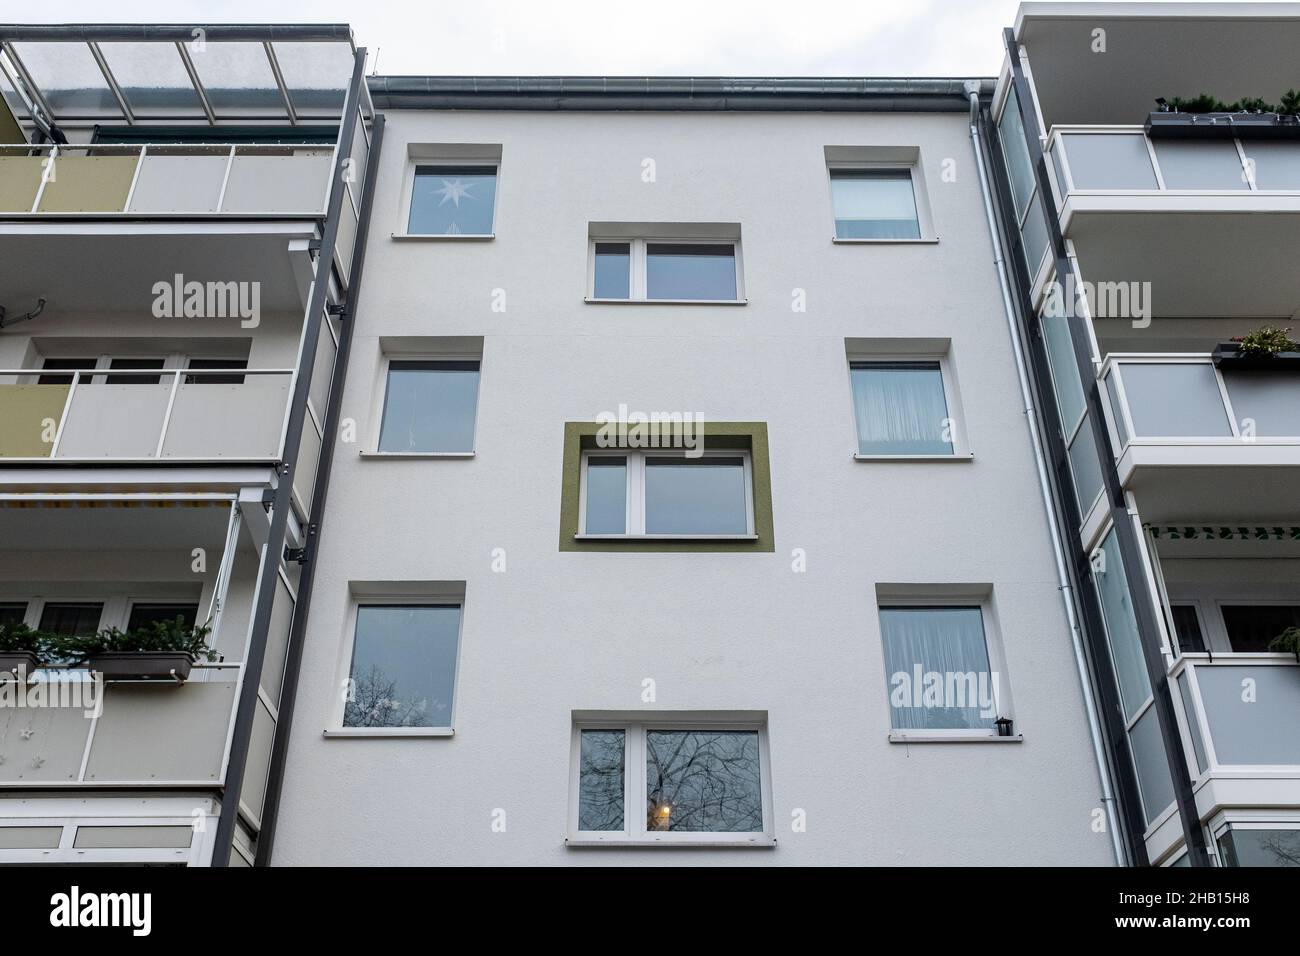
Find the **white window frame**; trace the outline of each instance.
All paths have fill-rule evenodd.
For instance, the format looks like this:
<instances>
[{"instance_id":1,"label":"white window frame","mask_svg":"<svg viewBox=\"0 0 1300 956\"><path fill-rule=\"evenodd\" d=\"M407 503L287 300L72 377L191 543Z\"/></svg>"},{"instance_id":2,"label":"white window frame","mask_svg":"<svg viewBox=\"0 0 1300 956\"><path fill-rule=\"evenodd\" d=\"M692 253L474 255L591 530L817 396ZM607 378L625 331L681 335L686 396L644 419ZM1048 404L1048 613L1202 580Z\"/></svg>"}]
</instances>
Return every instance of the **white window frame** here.
<instances>
[{"instance_id":1,"label":"white window frame","mask_svg":"<svg viewBox=\"0 0 1300 956\"><path fill-rule=\"evenodd\" d=\"M848 356L845 368L852 427L853 458L860 461L968 461L973 459L974 455L967 440L962 407L949 352L912 352L896 354L879 352L868 354L852 352ZM860 452L858 440L857 402L853 386L853 364L884 364L909 362L938 363L948 420L953 423L952 450L949 454L910 454L892 455L864 454Z\"/></svg>"},{"instance_id":2,"label":"white window frame","mask_svg":"<svg viewBox=\"0 0 1300 956\"><path fill-rule=\"evenodd\" d=\"M396 240L433 241L493 241L497 234L499 220L502 172L502 158L475 157L461 158L452 155L407 155L398 210L398 221L391 237ZM492 215L492 232L477 234L462 233L448 234L409 233L409 225L417 168L422 166L440 166L481 167L494 169L496 178Z\"/></svg>"},{"instance_id":3,"label":"white window frame","mask_svg":"<svg viewBox=\"0 0 1300 956\"><path fill-rule=\"evenodd\" d=\"M830 211L832 240L833 244L858 245L887 245L934 244L938 242L931 217L928 198L918 161L892 160L827 160L826 165L826 193ZM836 222L834 194L831 175L833 170L907 172L910 178L914 210L919 234L918 238L861 238L839 237Z\"/></svg>"},{"instance_id":4,"label":"white window frame","mask_svg":"<svg viewBox=\"0 0 1300 956\"><path fill-rule=\"evenodd\" d=\"M1221 811L1213 818L1207 828L1210 832L1210 852L1214 858L1217 866L1225 867L1219 851L1219 843L1229 829L1243 830L1300 830L1300 813L1286 809L1251 809L1242 808Z\"/></svg>"},{"instance_id":5,"label":"white window frame","mask_svg":"<svg viewBox=\"0 0 1300 956\"><path fill-rule=\"evenodd\" d=\"M757 540L755 525L752 455L749 449L721 449L706 451L695 457L688 457L683 449L635 449L610 448L606 449L583 449L581 461L578 540ZM645 474L648 457L680 458L694 462L715 458L738 458L742 459L747 525L745 534L653 534L645 532ZM588 463L591 458L611 458L626 458L627 481L625 531L621 534L587 534L586 529Z\"/></svg>"},{"instance_id":6,"label":"white window frame","mask_svg":"<svg viewBox=\"0 0 1300 956\"><path fill-rule=\"evenodd\" d=\"M667 714L663 719L646 713L629 720L616 717L609 719L584 718L573 722L569 771L569 806L566 844L570 846L661 846L684 845L730 847L771 847L776 845L772 799L770 748L766 720L737 720L720 717L690 718ZM748 832L689 832L651 831L646 828L646 752L645 735L647 730L686 731L728 731L755 732L758 736L760 783L763 830ZM624 776L624 828L620 831L583 831L578 829L580 792L581 734L583 730L622 731L625 735Z\"/></svg>"},{"instance_id":7,"label":"white window frame","mask_svg":"<svg viewBox=\"0 0 1300 956\"><path fill-rule=\"evenodd\" d=\"M746 305L741 239L728 237L710 238L693 237L689 238L608 236L590 236L588 243L588 258L585 302L596 304L627 304ZM647 245L730 245L733 250L736 286L735 299L672 299L647 297ZM625 298L598 298L595 294L595 274L596 248L598 244L629 244L629 296Z\"/></svg>"},{"instance_id":8,"label":"white window frame","mask_svg":"<svg viewBox=\"0 0 1300 956\"><path fill-rule=\"evenodd\" d=\"M884 629L880 621L880 611L889 609L930 608L978 608L981 615L984 640L991 678L995 673L999 679L992 681L996 718L1006 717L1011 719L1013 732L1010 736L999 736L996 728L895 728L892 723L893 709L890 703L890 695L893 689L888 672L884 676L884 703L889 742L905 744L931 742L941 743L964 742L1014 743L1023 741L1023 731L1018 725L1012 699L1005 652L991 595L976 595L966 596L945 594L941 596L891 596L878 598L876 619L879 631L881 658L884 662Z\"/></svg>"},{"instance_id":9,"label":"white window frame","mask_svg":"<svg viewBox=\"0 0 1300 956\"><path fill-rule=\"evenodd\" d=\"M480 402L483 385L484 363L482 353L462 350L452 351L397 352L385 352L381 356L376 392L377 400L372 404L370 438L360 453L361 458L390 459L466 459L475 457L480 419ZM386 403L390 368L394 361L403 362L477 362L479 378L476 394L474 425L471 448L467 451L379 451L379 446Z\"/></svg>"},{"instance_id":10,"label":"white window frame","mask_svg":"<svg viewBox=\"0 0 1300 956\"><path fill-rule=\"evenodd\" d=\"M337 680L332 690L334 697L330 712L330 723L323 733L324 737L424 737L433 738L454 736L456 723L456 710L460 694L459 674L461 669L465 613L465 599L427 595L395 595L366 594L353 596L350 600L341 649ZM366 606L379 607L407 606L428 607L455 607L459 608L455 663L452 676L452 700L447 725L424 727L348 727L344 725L346 705L346 691L350 680L356 640L356 630L359 609Z\"/></svg>"}]
</instances>

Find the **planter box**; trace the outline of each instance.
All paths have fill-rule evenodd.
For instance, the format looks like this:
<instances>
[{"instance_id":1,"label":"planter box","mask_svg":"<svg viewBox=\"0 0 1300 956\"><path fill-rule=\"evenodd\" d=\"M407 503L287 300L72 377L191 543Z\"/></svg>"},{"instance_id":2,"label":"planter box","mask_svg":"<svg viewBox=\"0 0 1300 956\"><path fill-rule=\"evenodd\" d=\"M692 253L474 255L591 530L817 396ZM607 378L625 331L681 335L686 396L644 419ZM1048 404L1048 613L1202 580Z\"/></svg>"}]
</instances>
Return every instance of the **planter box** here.
<instances>
[{"instance_id":1,"label":"planter box","mask_svg":"<svg viewBox=\"0 0 1300 956\"><path fill-rule=\"evenodd\" d=\"M1242 139L1300 139L1300 121L1295 117L1269 113L1206 113L1154 112L1149 114L1145 124L1145 132L1154 139L1229 139L1235 136Z\"/></svg>"},{"instance_id":2,"label":"planter box","mask_svg":"<svg viewBox=\"0 0 1300 956\"><path fill-rule=\"evenodd\" d=\"M24 675L24 679L29 679L37 668L37 658L35 652L8 652L0 654L0 680L7 680L20 674Z\"/></svg>"},{"instance_id":3,"label":"planter box","mask_svg":"<svg viewBox=\"0 0 1300 956\"><path fill-rule=\"evenodd\" d=\"M93 656L87 660L87 667L102 674L105 681L130 681L151 680L176 682L187 680L194 660L186 652L108 652Z\"/></svg>"},{"instance_id":4,"label":"planter box","mask_svg":"<svg viewBox=\"0 0 1300 956\"><path fill-rule=\"evenodd\" d=\"M1244 353L1238 343L1225 343L1216 347L1212 355L1215 364L1226 370L1253 371L1300 371L1300 352L1290 351L1278 353L1272 356Z\"/></svg>"}]
</instances>

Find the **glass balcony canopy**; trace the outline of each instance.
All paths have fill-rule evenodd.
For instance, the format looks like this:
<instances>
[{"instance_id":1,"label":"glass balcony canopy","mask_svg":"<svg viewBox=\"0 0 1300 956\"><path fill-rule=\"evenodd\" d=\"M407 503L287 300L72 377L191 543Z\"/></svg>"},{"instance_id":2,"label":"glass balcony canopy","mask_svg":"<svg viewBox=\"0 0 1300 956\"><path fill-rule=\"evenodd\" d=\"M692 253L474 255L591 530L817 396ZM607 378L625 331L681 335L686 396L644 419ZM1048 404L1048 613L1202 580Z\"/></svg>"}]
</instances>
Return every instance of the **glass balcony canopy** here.
<instances>
[{"instance_id":1,"label":"glass balcony canopy","mask_svg":"<svg viewBox=\"0 0 1300 956\"><path fill-rule=\"evenodd\" d=\"M347 25L235 25L189 26L52 25L26 26L0 25L0 91L14 116L30 128L35 109L56 126L96 123L148 124L198 122L211 124L256 122L303 123L337 122L344 108L345 95L353 73L356 48Z\"/></svg>"}]
</instances>

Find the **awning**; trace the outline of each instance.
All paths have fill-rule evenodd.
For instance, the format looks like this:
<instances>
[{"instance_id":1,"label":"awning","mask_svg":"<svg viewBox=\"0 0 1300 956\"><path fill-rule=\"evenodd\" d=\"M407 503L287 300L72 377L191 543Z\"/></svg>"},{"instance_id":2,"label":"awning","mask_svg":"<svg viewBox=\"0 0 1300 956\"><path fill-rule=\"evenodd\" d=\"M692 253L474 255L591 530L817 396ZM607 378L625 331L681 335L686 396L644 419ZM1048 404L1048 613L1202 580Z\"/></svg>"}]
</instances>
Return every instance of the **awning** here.
<instances>
[{"instance_id":1,"label":"awning","mask_svg":"<svg viewBox=\"0 0 1300 956\"><path fill-rule=\"evenodd\" d=\"M30 134L39 114L58 127L92 124L229 123L338 123L352 74L356 49L348 25L154 25L0 25L0 94Z\"/></svg>"}]
</instances>

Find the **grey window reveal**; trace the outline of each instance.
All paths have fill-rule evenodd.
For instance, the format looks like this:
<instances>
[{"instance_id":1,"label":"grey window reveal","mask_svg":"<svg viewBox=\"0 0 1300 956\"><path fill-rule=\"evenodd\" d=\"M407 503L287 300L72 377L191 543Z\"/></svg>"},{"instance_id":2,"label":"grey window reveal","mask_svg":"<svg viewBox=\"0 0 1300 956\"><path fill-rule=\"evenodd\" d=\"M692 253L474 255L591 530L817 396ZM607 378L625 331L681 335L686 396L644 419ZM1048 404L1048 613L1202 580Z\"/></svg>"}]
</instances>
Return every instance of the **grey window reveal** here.
<instances>
[{"instance_id":1,"label":"grey window reveal","mask_svg":"<svg viewBox=\"0 0 1300 956\"><path fill-rule=\"evenodd\" d=\"M586 493L585 531L589 534L626 534L627 486L627 457L593 456L588 459Z\"/></svg>"},{"instance_id":2,"label":"grey window reveal","mask_svg":"<svg viewBox=\"0 0 1300 956\"><path fill-rule=\"evenodd\" d=\"M394 361L389 366L378 450L384 452L454 453L473 451L480 364L476 361Z\"/></svg>"},{"instance_id":3,"label":"grey window reveal","mask_svg":"<svg viewBox=\"0 0 1300 956\"><path fill-rule=\"evenodd\" d=\"M678 243L651 243L646 245L646 298L654 300L735 300L737 296L737 277L734 244Z\"/></svg>"},{"instance_id":4,"label":"grey window reveal","mask_svg":"<svg viewBox=\"0 0 1300 956\"><path fill-rule=\"evenodd\" d=\"M582 730L580 736L579 797L579 818L578 829L584 831L620 831L624 829L626 732L622 730Z\"/></svg>"},{"instance_id":5,"label":"grey window reveal","mask_svg":"<svg viewBox=\"0 0 1300 956\"><path fill-rule=\"evenodd\" d=\"M496 167L481 165L421 165L416 167L407 230L409 234L430 235L459 235L484 236L492 234L497 176Z\"/></svg>"},{"instance_id":6,"label":"grey window reveal","mask_svg":"<svg viewBox=\"0 0 1300 956\"><path fill-rule=\"evenodd\" d=\"M694 459L675 457L651 457L646 460L645 477L645 529L647 534L682 534L743 535L749 531L744 462L742 457L705 457Z\"/></svg>"},{"instance_id":7,"label":"grey window reveal","mask_svg":"<svg viewBox=\"0 0 1300 956\"><path fill-rule=\"evenodd\" d=\"M451 727L461 608L457 605L363 605L357 608L356 628L343 726L348 727L432 728Z\"/></svg>"},{"instance_id":8,"label":"grey window reveal","mask_svg":"<svg viewBox=\"0 0 1300 956\"><path fill-rule=\"evenodd\" d=\"M851 362L851 375L858 432L859 453L866 455L949 455L953 453L950 423L940 362Z\"/></svg>"},{"instance_id":9,"label":"grey window reveal","mask_svg":"<svg viewBox=\"0 0 1300 956\"><path fill-rule=\"evenodd\" d=\"M896 240L921 238L911 171L907 169L831 169L830 174L832 198L837 238Z\"/></svg>"},{"instance_id":10,"label":"grey window reveal","mask_svg":"<svg viewBox=\"0 0 1300 956\"><path fill-rule=\"evenodd\" d=\"M646 730L647 831L674 832L760 832L763 828L759 743L757 731L671 730Z\"/></svg>"}]
</instances>

